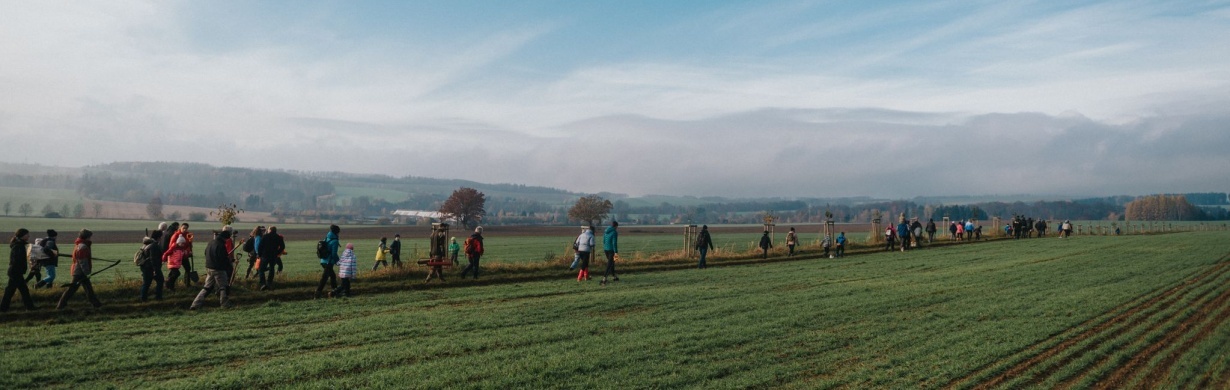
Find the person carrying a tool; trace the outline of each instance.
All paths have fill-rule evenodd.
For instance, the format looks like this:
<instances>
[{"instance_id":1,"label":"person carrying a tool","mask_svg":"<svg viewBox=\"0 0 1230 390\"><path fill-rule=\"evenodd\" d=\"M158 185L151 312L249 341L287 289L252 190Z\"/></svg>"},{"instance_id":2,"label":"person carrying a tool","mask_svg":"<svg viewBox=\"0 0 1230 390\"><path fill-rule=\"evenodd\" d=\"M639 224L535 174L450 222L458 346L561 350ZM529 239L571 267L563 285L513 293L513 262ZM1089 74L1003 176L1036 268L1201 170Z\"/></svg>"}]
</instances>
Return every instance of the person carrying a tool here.
<instances>
[{"instance_id":1,"label":"person carrying a tool","mask_svg":"<svg viewBox=\"0 0 1230 390\"><path fill-rule=\"evenodd\" d=\"M98 299L94 292L90 279L92 268L91 238L93 232L87 229L82 229L79 234L79 237L75 240L72 261L71 271L72 281L69 287L63 294L59 301L56 310L63 310L67 305L68 301L75 293L79 286L84 289L87 299L95 309L103 305Z\"/></svg>"}]
</instances>

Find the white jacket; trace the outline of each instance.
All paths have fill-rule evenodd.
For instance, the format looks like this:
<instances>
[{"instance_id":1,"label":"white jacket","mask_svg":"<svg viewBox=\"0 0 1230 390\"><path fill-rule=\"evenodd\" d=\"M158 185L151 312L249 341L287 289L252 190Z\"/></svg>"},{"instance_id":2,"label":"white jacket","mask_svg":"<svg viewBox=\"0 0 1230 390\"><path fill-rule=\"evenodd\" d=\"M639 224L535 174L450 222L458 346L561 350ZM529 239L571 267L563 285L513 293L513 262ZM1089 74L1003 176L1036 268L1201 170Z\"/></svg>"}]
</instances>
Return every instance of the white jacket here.
<instances>
[{"instance_id":1,"label":"white jacket","mask_svg":"<svg viewBox=\"0 0 1230 390\"><path fill-rule=\"evenodd\" d=\"M590 252L595 245L595 239L592 230L587 229L578 236L575 242L578 252Z\"/></svg>"}]
</instances>

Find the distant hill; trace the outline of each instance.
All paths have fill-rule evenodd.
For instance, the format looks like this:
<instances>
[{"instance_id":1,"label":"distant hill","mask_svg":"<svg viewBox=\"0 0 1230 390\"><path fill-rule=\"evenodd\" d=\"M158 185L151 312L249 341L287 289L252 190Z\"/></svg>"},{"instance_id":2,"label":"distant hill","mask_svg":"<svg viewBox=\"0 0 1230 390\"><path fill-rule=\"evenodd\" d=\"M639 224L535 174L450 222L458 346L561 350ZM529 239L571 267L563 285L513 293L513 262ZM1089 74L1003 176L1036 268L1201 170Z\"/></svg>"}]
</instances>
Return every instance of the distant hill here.
<instances>
[{"instance_id":1,"label":"distant hill","mask_svg":"<svg viewBox=\"0 0 1230 390\"><path fill-rule=\"evenodd\" d=\"M567 210L577 198L586 195L561 189L505 183L491 184L465 180L419 177L221 167L198 163L166 162L116 162L79 168L48 167L39 165L0 163L0 188L54 190L55 198L42 201L62 211L87 202L128 203L126 217L136 213L157 197L166 207L213 208L223 204L235 204L249 212L269 213L296 220L374 219L389 216L397 209L434 211L456 188L472 187L486 195L487 224L567 224ZM819 222L827 209L840 222L869 220L877 210L889 217L903 212L911 216L946 215L955 219L1021 214L1078 219L1118 218L1135 196L1074 199L1056 195L1023 195L948 197L919 196L909 200L894 200L865 197L825 198L741 198L650 195L636 197L605 192L596 194L613 202L612 218L631 223L759 223L766 212L773 212L781 222ZM1225 192L1184 194L1195 204L1205 207L1209 218L1225 218L1230 199ZM11 191L7 203L38 203L41 199L30 192ZM36 210L42 210L45 204L30 204Z\"/></svg>"}]
</instances>

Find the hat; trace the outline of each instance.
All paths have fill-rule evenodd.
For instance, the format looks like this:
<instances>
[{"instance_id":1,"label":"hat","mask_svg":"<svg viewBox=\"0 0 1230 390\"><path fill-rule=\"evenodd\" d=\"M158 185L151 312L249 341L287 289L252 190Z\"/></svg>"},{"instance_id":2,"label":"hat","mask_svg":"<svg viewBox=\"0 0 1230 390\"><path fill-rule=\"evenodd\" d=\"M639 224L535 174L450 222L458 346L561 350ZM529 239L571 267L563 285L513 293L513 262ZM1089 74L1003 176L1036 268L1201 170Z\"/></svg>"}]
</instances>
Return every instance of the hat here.
<instances>
[{"instance_id":1,"label":"hat","mask_svg":"<svg viewBox=\"0 0 1230 390\"><path fill-rule=\"evenodd\" d=\"M476 233L481 233L483 230L484 229L480 226L477 226L475 230Z\"/></svg>"},{"instance_id":2,"label":"hat","mask_svg":"<svg viewBox=\"0 0 1230 390\"><path fill-rule=\"evenodd\" d=\"M58 234L56 230L52 229L48 229L46 232L47 236L50 237L56 237Z\"/></svg>"},{"instance_id":3,"label":"hat","mask_svg":"<svg viewBox=\"0 0 1230 390\"><path fill-rule=\"evenodd\" d=\"M452 242L456 242L457 238L456 237L452 237L451 240Z\"/></svg>"}]
</instances>

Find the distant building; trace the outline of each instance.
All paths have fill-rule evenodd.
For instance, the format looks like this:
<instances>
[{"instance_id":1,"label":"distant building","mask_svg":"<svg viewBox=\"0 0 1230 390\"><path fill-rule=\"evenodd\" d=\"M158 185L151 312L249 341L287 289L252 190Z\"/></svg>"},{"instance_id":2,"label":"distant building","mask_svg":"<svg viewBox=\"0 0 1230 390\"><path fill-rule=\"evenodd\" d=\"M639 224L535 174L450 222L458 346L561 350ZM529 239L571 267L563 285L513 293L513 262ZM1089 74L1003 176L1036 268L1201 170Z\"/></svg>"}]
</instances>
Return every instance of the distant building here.
<instances>
[{"instance_id":1,"label":"distant building","mask_svg":"<svg viewBox=\"0 0 1230 390\"><path fill-rule=\"evenodd\" d=\"M444 217L443 214L437 211L409 210L395 210L392 214L393 218L396 223L406 223L410 221L416 221L424 219L443 221Z\"/></svg>"}]
</instances>

